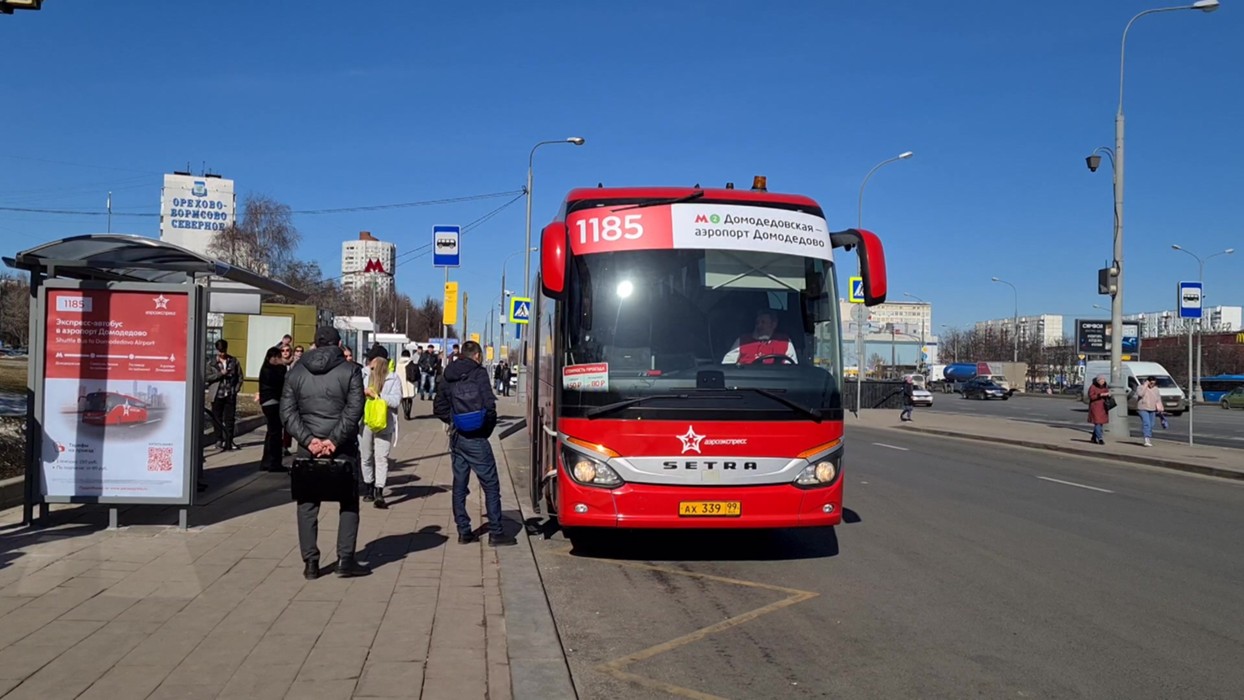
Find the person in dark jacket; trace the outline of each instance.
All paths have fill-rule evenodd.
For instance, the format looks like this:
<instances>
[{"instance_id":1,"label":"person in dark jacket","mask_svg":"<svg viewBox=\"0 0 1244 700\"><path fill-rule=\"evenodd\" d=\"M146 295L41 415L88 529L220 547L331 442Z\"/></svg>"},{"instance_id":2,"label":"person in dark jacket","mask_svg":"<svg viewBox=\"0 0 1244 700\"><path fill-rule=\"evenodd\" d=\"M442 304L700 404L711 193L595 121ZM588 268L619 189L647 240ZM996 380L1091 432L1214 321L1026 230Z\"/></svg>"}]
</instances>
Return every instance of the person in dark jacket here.
<instances>
[{"instance_id":1,"label":"person in dark jacket","mask_svg":"<svg viewBox=\"0 0 1244 700\"><path fill-rule=\"evenodd\" d=\"M439 363L430 345L429 347L421 352L418 362L421 382L418 389L419 399L424 400L434 397L436 380L439 373Z\"/></svg>"},{"instance_id":2,"label":"person in dark jacket","mask_svg":"<svg viewBox=\"0 0 1244 700\"><path fill-rule=\"evenodd\" d=\"M502 394L507 397L510 395L511 387L511 383L513 375L513 367L507 361L502 364Z\"/></svg>"},{"instance_id":3,"label":"person in dark jacket","mask_svg":"<svg viewBox=\"0 0 1244 700\"><path fill-rule=\"evenodd\" d=\"M280 405L282 423L298 443L298 457L345 457L352 461L357 474L359 467L358 427L363 415L364 393L361 367L347 361L340 347L340 335L334 327L322 327L316 331L315 348L307 353L287 376ZM361 576L371 572L357 564L355 556L359 519L359 496L356 491L352 497L341 500L337 545L337 575L341 577ZM319 576L319 551L317 546L319 502L299 501L297 514L300 546L305 565L304 577L310 580Z\"/></svg>"},{"instance_id":4,"label":"person in dark jacket","mask_svg":"<svg viewBox=\"0 0 1244 700\"><path fill-rule=\"evenodd\" d=\"M209 364L206 375L209 386L215 383L215 390L212 396L211 409L217 429L217 445L222 450L235 450L239 449L234 443L237 397L242 385L242 372L238 360L228 353L228 341L219 338L215 343L217 354Z\"/></svg>"},{"instance_id":5,"label":"person in dark jacket","mask_svg":"<svg viewBox=\"0 0 1244 700\"><path fill-rule=\"evenodd\" d=\"M903 422L907 422L912 420L912 413L914 409L914 382L912 377L908 376L905 380L903 388L903 408L899 418Z\"/></svg>"},{"instance_id":6,"label":"person in dark jacket","mask_svg":"<svg viewBox=\"0 0 1244 700\"><path fill-rule=\"evenodd\" d=\"M477 541L466 506L469 476L473 470L485 495L485 506L489 522L489 545L494 546L514 545L517 540L504 534L502 523L500 486L496 462L489 440L497 422L496 403L487 370L482 365L482 348L477 342L467 341L462 347L459 358L450 363L444 371L443 384L436 392L433 407L434 415L450 426L453 482L452 493L452 508L460 545ZM484 410L483 426L468 432L455 429L455 415Z\"/></svg>"},{"instance_id":7,"label":"person in dark jacket","mask_svg":"<svg viewBox=\"0 0 1244 700\"><path fill-rule=\"evenodd\" d=\"M280 403L287 370L284 357L289 355L288 348L277 347L268 348L264 363L259 372L258 381L259 388L258 401L266 419L267 427L261 464L261 470L275 472L284 471L282 463L284 434L284 430L280 414Z\"/></svg>"}]
</instances>

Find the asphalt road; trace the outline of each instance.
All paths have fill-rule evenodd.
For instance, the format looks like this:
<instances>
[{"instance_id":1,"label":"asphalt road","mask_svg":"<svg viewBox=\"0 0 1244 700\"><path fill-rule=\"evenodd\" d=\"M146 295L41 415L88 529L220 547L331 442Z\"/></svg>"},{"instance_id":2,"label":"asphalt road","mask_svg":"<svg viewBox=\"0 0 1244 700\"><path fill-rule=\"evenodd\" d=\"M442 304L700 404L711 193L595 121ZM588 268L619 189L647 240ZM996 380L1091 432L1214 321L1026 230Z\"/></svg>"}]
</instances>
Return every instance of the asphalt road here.
<instances>
[{"instance_id":1,"label":"asphalt road","mask_svg":"<svg viewBox=\"0 0 1244 700\"><path fill-rule=\"evenodd\" d=\"M1074 399L1017 395L1008 400L964 400L960 395L934 393L934 407L917 409L985 416L991 416L1046 424L1086 426L1087 407ZM1193 421L1194 439L1197 444L1233 448L1244 448L1244 411L1237 410L1227 411L1214 404L1196 407ZM1189 415L1185 413L1180 417L1168 417L1169 430L1155 429L1153 438L1187 443ZM1140 417L1130 416L1129 427L1133 436L1140 437Z\"/></svg>"},{"instance_id":2,"label":"asphalt road","mask_svg":"<svg viewBox=\"0 0 1244 700\"><path fill-rule=\"evenodd\" d=\"M951 439L855 428L848 433L847 524L831 529L751 533L623 533L578 552L558 533L532 543L580 698L1058 697L1240 697L1244 690L1244 551L1237 538L1244 529L1244 485L1184 474ZM525 483L521 433L506 441L516 482Z\"/></svg>"}]
</instances>

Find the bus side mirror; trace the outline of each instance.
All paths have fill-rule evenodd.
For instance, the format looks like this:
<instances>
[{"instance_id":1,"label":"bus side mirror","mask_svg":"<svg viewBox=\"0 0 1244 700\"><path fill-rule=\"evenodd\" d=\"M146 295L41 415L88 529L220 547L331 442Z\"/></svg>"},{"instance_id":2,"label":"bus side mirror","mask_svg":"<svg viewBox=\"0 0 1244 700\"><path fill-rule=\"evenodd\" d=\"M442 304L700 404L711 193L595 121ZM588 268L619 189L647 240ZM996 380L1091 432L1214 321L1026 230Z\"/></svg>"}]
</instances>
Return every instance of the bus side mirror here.
<instances>
[{"instance_id":1,"label":"bus side mirror","mask_svg":"<svg viewBox=\"0 0 1244 700\"><path fill-rule=\"evenodd\" d=\"M858 229L850 229L840 232L830 233L831 245L835 248L856 249L862 278L864 302L866 306L874 306L885 302L888 289L884 248L879 238L871 232Z\"/></svg>"},{"instance_id":2,"label":"bus side mirror","mask_svg":"<svg viewBox=\"0 0 1244 700\"><path fill-rule=\"evenodd\" d=\"M560 300L564 296L568 261L567 238L567 226L562 222L554 222L545 227L542 232L540 273L542 290L546 297Z\"/></svg>"}]
</instances>

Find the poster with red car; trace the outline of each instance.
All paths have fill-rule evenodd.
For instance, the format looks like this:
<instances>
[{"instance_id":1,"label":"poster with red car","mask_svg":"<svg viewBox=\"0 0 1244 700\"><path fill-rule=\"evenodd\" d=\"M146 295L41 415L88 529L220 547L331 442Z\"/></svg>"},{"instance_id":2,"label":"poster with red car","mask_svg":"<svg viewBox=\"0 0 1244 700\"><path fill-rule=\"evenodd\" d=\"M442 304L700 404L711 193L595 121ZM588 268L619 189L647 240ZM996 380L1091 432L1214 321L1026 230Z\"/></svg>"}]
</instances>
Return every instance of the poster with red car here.
<instances>
[{"instance_id":1,"label":"poster with red car","mask_svg":"<svg viewBox=\"0 0 1244 700\"><path fill-rule=\"evenodd\" d=\"M187 364L189 301L187 293L117 290L53 289L47 290L43 396L42 486L45 497L175 499L182 496L187 465L185 412L186 384L192 375Z\"/></svg>"}]
</instances>

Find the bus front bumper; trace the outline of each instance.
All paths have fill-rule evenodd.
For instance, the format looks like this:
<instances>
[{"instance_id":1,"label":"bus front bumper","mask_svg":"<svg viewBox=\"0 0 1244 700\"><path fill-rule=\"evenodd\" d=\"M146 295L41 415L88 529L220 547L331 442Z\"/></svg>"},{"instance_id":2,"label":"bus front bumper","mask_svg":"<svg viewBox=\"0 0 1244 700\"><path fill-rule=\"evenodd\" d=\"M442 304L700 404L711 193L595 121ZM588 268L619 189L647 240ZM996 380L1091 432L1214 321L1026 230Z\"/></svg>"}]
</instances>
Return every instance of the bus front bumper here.
<instances>
[{"instance_id":1,"label":"bus front bumper","mask_svg":"<svg viewBox=\"0 0 1244 700\"><path fill-rule=\"evenodd\" d=\"M559 477L559 523L566 527L640 528L680 529L779 528L832 526L842 522L842 479L841 475L830 486L805 490L789 484L742 487L688 487L629 483L611 490L581 486L566 476ZM705 515L679 515L684 504L719 504L711 507L723 514ZM738 511L737 515L723 513L735 506Z\"/></svg>"}]
</instances>

